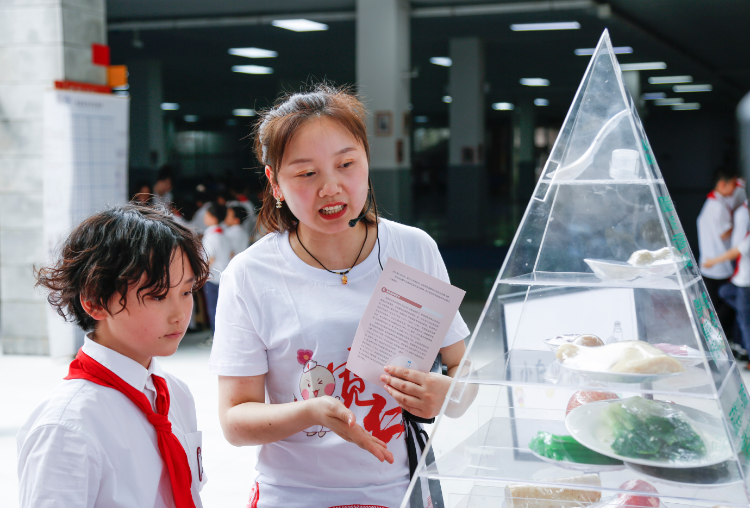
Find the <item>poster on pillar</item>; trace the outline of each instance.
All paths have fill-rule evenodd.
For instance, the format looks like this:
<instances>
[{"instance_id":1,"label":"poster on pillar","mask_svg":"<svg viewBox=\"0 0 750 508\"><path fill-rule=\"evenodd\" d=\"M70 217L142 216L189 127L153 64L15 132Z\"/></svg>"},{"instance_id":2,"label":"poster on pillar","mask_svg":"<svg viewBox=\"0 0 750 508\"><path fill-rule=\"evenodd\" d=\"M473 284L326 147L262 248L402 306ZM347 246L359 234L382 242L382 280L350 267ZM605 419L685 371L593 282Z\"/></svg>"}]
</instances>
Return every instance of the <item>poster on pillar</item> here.
<instances>
[{"instance_id":1,"label":"poster on pillar","mask_svg":"<svg viewBox=\"0 0 750 508\"><path fill-rule=\"evenodd\" d=\"M62 242L70 231L86 217L111 205L124 204L127 200L128 138L129 99L105 94L51 90L45 93L44 106L44 176L43 202L45 249L48 261L54 259ZM67 323L48 306L47 321L50 356L54 357L74 354L83 341L83 331L71 323Z\"/></svg>"}]
</instances>

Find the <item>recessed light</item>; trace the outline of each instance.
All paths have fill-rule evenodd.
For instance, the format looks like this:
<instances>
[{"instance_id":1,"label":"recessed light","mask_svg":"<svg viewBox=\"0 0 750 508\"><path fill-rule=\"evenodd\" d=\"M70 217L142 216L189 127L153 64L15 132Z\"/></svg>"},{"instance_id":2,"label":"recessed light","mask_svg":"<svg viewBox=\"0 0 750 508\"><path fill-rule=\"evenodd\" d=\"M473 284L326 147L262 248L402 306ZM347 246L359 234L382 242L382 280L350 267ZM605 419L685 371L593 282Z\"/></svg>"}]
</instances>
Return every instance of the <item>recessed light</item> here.
<instances>
[{"instance_id":1,"label":"recessed light","mask_svg":"<svg viewBox=\"0 0 750 508\"><path fill-rule=\"evenodd\" d=\"M178 103L172 103L164 102L166 103L161 103L161 106L160 106L162 110L178 110L180 107Z\"/></svg>"},{"instance_id":2,"label":"recessed light","mask_svg":"<svg viewBox=\"0 0 750 508\"><path fill-rule=\"evenodd\" d=\"M199 118L197 115L185 115L183 119L187 122L197 122Z\"/></svg>"},{"instance_id":3,"label":"recessed light","mask_svg":"<svg viewBox=\"0 0 750 508\"><path fill-rule=\"evenodd\" d=\"M112 87L112 90L118 91L127 90L129 89L129 84L127 84L120 86Z\"/></svg>"},{"instance_id":4,"label":"recessed light","mask_svg":"<svg viewBox=\"0 0 750 508\"><path fill-rule=\"evenodd\" d=\"M682 104L677 104L672 106L671 109L674 110L696 110L700 109L700 103L686 103Z\"/></svg>"},{"instance_id":5,"label":"recessed light","mask_svg":"<svg viewBox=\"0 0 750 508\"><path fill-rule=\"evenodd\" d=\"M656 70L660 70L668 68L665 62L644 62L640 63L620 64L620 66L622 71L633 71Z\"/></svg>"},{"instance_id":6,"label":"recessed light","mask_svg":"<svg viewBox=\"0 0 750 508\"><path fill-rule=\"evenodd\" d=\"M580 29L580 24L577 22L554 22L550 23L539 23L517 24L511 24L510 29L514 31L533 31L556 30L569 30Z\"/></svg>"},{"instance_id":7,"label":"recessed light","mask_svg":"<svg viewBox=\"0 0 750 508\"><path fill-rule=\"evenodd\" d=\"M712 91L712 85L708 84L704 84L700 85L676 85L672 88L674 92L705 92Z\"/></svg>"},{"instance_id":8,"label":"recessed light","mask_svg":"<svg viewBox=\"0 0 750 508\"><path fill-rule=\"evenodd\" d=\"M541 78L521 78L520 81L521 84L527 86L549 86L549 80Z\"/></svg>"},{"instance_id":9,"label":"recessed light","mask_svg":"<svg viewBox=\"0 0 750 508\"><path fill-rule=\"evenodd\" d=\"M305 19L285 19L283 20L273 20L271 25L281 28L297 32L322 31L328 30L328 25Z\"/></svg>"},{"instance_id":10,"label":"recessed light","mask_svg":"<svg viewBox=\"0 0 750 508\"><path fill-rule=\"evenodd\" d=\"M680 98L667 98L663 99L658 99L654 101L654 104L658 106L670 106L678 104L684 103L684 99Z\"/></svg>"},{"instance_id":11,"label":"recessed light","mask_svg":"<svg viewBox=\"0 0 750 508\"><path fill-rule=\"evenodd\" d=\"M415 123L427 123L429 120L427 116L416 116L414 119Z\"/></svg>"},{"instance_id":12,"label":"recessed light","mask_svg":"<svg viewBox=\"0 0 750 508\"><path fill-rule=\"evenodd\" d=\"M247 117L251 117L256 115L256 111L253 109L235 109L231 112L234 116Z\"/></svg>"},{"instance_id":13,"label":"recessed light","mask_svg":"<svg viewBox=\"0 0 750 508\"><path fill-rule=\"evenodd\" d=\"M430 63L437 65L446 67L450 67L452 65L452 61L451 58L447 57L431 57L430 59Z\"/></svg>"},{"instance_id":14,"label":"recessed light","mask_svg":"<svg viewBox=\"0 0 750 508\"><path fill-rule=\"evenodd\" d=\"M549 101L546 99L542 98L538 98L534 100L534 104L537 106L547 106L549 105Z\"/></svg>"},{"instance_id":15,"label":"recessed light","mask_svg":"<svg viewBox=\"0 0 750 508\"><path fill-rule=\"evenodd\" d=\"M693 80L692 76L686 75L682 76L671 76L649 77L647 81L651 84L663 84L686 83L691 83Z\"/></svg>"},{"instance_id":16,"label":"recessed light","mask_svg":"<svg viewBox=\"0 0 750 508\"><path fill-rule=\"evenodd\" d=\"M268 67L253 65L236 65L231 67L233 72L252 74L271 74L274 72L272 68Z\"/></svg>"},{"instance_id":17,"label":"recessed light","mask_svg":"<svg viewBox=\"0 0 750 508\"><path fill-rule=\"evenodd\" d=\"M130 95L128 91L124 90L117 90L113 92L113 95L120 97L130 97Z\"/></svg>"},{"instance_id":18,"label":"recessed light","mask_svg":"<svg viewBox=\"0 0 750 508\"><path fill-rule=\"evenodd\" d=\"M252 47L247 48L232 48L228 50L229 54L250 58L274 58L278 56L278 53L275 51Z\"/></svg>"},{"instance_id":19,"label":"recessed light","mask_svg":"<svg viewBox=\"0 0 750 508\"><path fill-rule=\"evenodd\" d=\"M590 56L594 54L596 48L582 48L574 50L575 55L580 56ZM633 48L631 47L612 47L614 54L633 54Z\"/></svg>"},{"instance_id":20,"label":"recessed light","mask_svg":"<svg viewBox=\"0 0 750 508\"><path fill-rule=\"evenodd\" d=\"M514 109L514 105L512 103L504 102L500 102L496 103L492 103L492 109L497 110L503 110L507 111L512 110Z\"/></svg>"},{"instance_id":21,"label":"recessed light","mask_svg":"<svg viewBox=\"0 0 750 508\"><path fill-rule=\"evenodd\" d=\"M666 97L666 93L662 92L653 92L649 93L643 93L641 97L642 97L643 100L650 100L665 99Z\"/></svg>"},{"instance_id":22,"label":"recessed light","mask_svg":"<svg viewBox=\"0 0 750 508\"><path fill-rule=\"evenodd\" d=\"M441 100L445 103L449 103L448 104L452 102L452 98L453 97L445 95L447 96L443 96Z\"/></svg>"}]
</instances>

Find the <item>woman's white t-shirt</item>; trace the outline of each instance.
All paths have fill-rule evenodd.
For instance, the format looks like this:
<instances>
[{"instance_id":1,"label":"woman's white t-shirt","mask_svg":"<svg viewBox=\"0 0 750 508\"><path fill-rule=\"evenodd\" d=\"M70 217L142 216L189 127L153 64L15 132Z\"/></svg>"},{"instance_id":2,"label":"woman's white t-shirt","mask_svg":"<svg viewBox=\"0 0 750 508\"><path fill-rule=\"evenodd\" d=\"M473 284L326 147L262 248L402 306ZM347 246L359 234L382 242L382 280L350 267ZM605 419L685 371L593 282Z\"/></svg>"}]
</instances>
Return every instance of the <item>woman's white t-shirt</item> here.
<instances>
[{"instance_id":1,"label":"woman's white t-shirt","mask_svg":"<svg viewBox=\"0 0 750 508\"><path fill-rule=\"evenodd\" d=\"M377 243L368 257L348 273L348 285L341 284L341 276L307 265L291 249L288 233L268 235L234 258L222 275L216 319L216 328L209 366L211 373L226 376L253 376L265 374L267 403L286 403L327 395L338 398L355 414L358 424L387 444L394 457L394 464L380 463L374 456L323 427L316 426L282 440L261 446L258 459L258 507L316 508L364 506L398 508L407 489L409 478L408 460L400 407L385 390L358 377L345 368L357 326L381 273ZM382 265L391 257L448 282L448 274L436 244L429 235L417 229L380 218L379 235ZM458 312L441 347L452 345L471 333Z\"/></svg>"}]
</instances>

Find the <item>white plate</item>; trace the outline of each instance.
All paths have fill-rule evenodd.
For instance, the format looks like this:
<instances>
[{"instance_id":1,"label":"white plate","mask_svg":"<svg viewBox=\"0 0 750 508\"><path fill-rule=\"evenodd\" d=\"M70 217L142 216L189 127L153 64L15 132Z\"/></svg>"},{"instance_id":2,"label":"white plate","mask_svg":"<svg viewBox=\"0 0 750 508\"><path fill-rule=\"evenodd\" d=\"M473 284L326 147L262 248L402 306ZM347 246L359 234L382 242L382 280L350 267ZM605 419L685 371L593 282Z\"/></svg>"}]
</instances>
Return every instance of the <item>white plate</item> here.
<instances>
[{"instance_id":1,"label":"white plate","mask_svg":"<svg viewBox=\"0 0 750 508\"><path fill-rule=\"evenodd\" d=\"M609 465L587 464L557 460L540 455L533 450L529 450L534 456L547 463L563 468L577 471L593 473L601 472L616 471L626 468L624 464Z\"/></svg>"},{"instance_id":2,"label":"white plate","mask_svg":"<svg viewBox=\"0 0 750 508\"><path fill-rule=\"evenodd\" d=\"M683 372L670 373L666 374L648 374L626 373L621 373L601 371L593 371L575 368L568 366L558 360L557 361L561 366L570 371L599 381L615 383L641 383L650 382L683 374Z\"/></svg>"},{"instance_id":3,"label":"white plate","mask_svg":"<svg viewBox=\"0 0 750 508\"><path fill-rule=\"evenodd\" d=\"M567 415L565 422L569 433L581 444L601 454L630 463L667 468L691 468L708 466L720 463L730 459L733 455L721 421L704 412L688 407L676 404L669 404L675 409L679 409L685 413L689 422L704 441L708 453L699 460L684 462L660 461L621 456L612 450L611 445L614 439L611 429L603 420L603 413L609 403L622 401L614 400L588 403L573 410Z\"/></svg>"},{"instance_id":4,"label":"white plate","mask_svg":"<svg viewBox=\"0 0 750 508\"><path fill-rule=\"evenodd\" d=\"M632 280L639 277L644 278L662 278L673 274L677 271L679 264L671 260L660 260L646 266L634 266L626 262L609 260L591 259L583 259L598 278L605 280Z\"/></svg>"},{"instance_id":5,"label":"white plate","mask_svg":"<svg viewBox=\"0 0 750 508\"><path fill-rule=\"evenodd\" d=\"M725 462L706 467L677 469L648 466L628 462L624 463L627 468L653 480L680 487L687 485L697 485L710 488L724 486L743 482L735 461L730 460Z\"/></svg>"}]
</instances>

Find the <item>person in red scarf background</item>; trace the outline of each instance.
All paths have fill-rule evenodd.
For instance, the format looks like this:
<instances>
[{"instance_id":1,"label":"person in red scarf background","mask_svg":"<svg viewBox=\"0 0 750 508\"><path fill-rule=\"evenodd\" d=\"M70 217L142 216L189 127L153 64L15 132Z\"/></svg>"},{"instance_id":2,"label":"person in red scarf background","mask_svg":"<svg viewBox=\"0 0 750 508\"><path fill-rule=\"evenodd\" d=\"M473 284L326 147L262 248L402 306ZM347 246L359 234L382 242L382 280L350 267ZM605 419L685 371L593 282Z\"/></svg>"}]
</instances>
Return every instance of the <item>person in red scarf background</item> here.
<instances>
[{"instance_id":1,"label":"person in red scarf background","mask_svg":"<svg viewBox=\"0 0 750 508\"><path fill-rule=\"evenodd\" d=\"M206 481L202 466L202 445L193 398L185 383L163 371L155 357L173 355L184 335L192 312L193 292L200 289L208 278L208 265L198 236L174 220L165 208L131 204L92 215L70 233L55 264L37 270L37 285L49 290L48 301L62 316L89 332L63 383L35 409L17 436L20 507L202 507L199 493Z\"/></svg>"}]
</instances>

